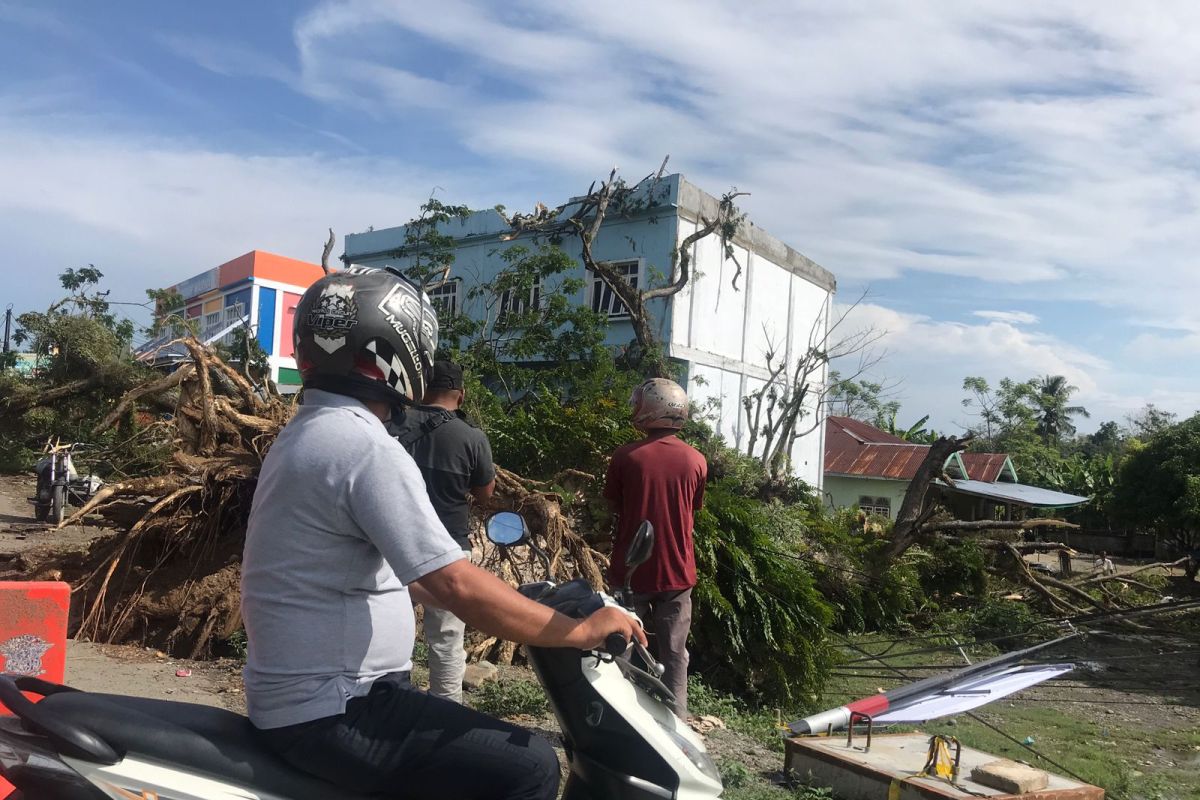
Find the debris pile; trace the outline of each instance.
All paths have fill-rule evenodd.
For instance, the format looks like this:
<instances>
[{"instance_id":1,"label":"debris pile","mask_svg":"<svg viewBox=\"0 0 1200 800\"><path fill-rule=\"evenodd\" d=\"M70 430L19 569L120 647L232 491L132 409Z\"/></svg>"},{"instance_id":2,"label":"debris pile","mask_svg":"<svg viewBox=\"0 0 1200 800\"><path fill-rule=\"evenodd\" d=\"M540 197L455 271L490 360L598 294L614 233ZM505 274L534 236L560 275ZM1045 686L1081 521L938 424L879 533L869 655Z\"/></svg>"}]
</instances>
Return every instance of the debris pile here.
<instances>
[{"instance_id":1,"label":"debris pile","mask_svg":"<svg viewBox=\"0 0 1200 800\"><path fill-rule=\"evenodd\" d=\"M83 639L154 646L178 657L193 659L214 656L214 645L231 639L241 626L239 591L240 563L245 531L258 472L275 437L294 411L292 400L261 389L194 338L180 340L190 354L190 360L168 375L130 390L99 425L101 431L132 411L163 406L164 397L174 401L171 417L155 423L160 436L171 442L169 461L158 475L109 484L62 525L72 525L87 517L101 516L116 532L94 542L85 554L18 555L8 565L9 571L31 579L66 579L72 586L71 635ZM606 559L573 531L557 496L545 485L497 467L496 492L486 511L511 510L524 514L534 540L549 553L556 579L580 576L601 586ZM520 553L503 552L483 542L481 563L512 582L543 579L543 568ZM473 644L473 656L509 664L513 645L486 639Z\"/></svg>"}]
</instances>

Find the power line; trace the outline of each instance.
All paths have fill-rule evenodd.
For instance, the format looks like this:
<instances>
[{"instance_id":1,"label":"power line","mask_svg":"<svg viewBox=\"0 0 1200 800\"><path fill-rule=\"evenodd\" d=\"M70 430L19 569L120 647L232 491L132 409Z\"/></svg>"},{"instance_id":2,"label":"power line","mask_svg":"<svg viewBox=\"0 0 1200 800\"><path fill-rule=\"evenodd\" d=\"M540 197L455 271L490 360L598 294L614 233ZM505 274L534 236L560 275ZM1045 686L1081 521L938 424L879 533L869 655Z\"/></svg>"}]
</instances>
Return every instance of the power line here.
<instances>
[{"instance_id":1,"label":"power line","mask_svg":"<svg viewBox=\"0 0 1200 800\"><path fill-rule=\"evenodd\" d=\"M1077 625L1102 622L1112 619L1163 612L1191 610L1193 608L1200 608L1200 599L1190 599L1101 612L1094 612L1067 617L1047 618L1031 622L1021 631L962 644L952 644L906 651L896 654L896 657L919 655L957 649L961 646L974 646L1008 640L1025 636L1034 629L1043 625L1068 623ZM871 655L868 651L855 647L860 652L866 653L869 657L854 659L844 662L842 666L878 660L879 656Z\"/></svg>"}]
</instances>

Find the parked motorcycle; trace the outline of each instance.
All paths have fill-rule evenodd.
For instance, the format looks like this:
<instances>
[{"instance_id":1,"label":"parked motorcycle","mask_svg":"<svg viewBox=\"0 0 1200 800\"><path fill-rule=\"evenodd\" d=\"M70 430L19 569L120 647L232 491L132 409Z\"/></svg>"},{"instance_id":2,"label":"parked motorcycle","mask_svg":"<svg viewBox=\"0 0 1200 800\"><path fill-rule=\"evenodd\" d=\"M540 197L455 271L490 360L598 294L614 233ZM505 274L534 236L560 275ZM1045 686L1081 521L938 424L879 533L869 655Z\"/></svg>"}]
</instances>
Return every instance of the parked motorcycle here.
<instances>
[{"instance_id":1,"label":"parked motorcycle","mask_svg":"<svg viewBox=\"0 0 1200 800\"><path fill-rule=\"evenodd\" d=\"M31 677L0 676L0 701L17 716L0 718L0 774L17 788L6 800L356 800L381 800L350 792L295 770L257 744L249 720L228 710L191 704L84 692ZM632 657L623 658L630 644L616 634L602 651L529 647L529 657L560 722L571 770L563 800L708 800L719 797L723 785L700 739L673 712L674 699L659 679L663 668L635 641ZM520 586L521 593L577 618L617 602L578 579L558 586L548 580ZM493 516L487 524L488 537L500 547L532 546L523 518L507 512ZM627 560L631 567L645 562L653 545L653 531L647 522L632 542ZM539 549L538 553L549 573L549 561ZM41 697L33 703L23 691Z\"/></svg>"},{"instance_id":2,"label":"parked motorcycle","mask_svg":"<svg viewBox=\"0 0 1200 800\"><path fill-rule=\"evenodd\" d=\"M35 519L40 522L49 521L54 524L60 524L64 519L66 506L70 504L81 507L103 486L103 480L90 473L86 476L80 476L76 470L73 461L73 453L86 447L83 443L71 443L63 444L56 440L47 443L44 456L35 465L37 480L35 497L29 499L34 505Z\"/></svg>"}]
</instances>

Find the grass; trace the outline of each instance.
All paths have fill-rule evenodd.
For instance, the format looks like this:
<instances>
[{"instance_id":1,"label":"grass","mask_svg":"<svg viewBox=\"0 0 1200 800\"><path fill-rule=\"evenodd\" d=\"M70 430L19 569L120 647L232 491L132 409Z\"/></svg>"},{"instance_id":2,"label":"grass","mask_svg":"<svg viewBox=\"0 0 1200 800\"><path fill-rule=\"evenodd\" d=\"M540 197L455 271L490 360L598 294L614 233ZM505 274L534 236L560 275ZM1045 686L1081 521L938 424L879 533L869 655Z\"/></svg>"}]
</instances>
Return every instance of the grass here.
<instances>
[{"instance_id":1,"label":"grass","mask_svg":"<svg viewBox=\"0 0 1200 800\"><path fill-rule=\"evenodd\" d=\"M739 699L719 693L703 683L698 676L691 675L688 684L688 710L695 716L715 716L721 719L728 728L751 737L768 748L783 753L783 744L779 721L787 722L790 718L782 715L777 718L774 710L754 709Z\"/></svg>"},{"instance_id":2,"label":"grass","mask_svg":"<svg viewBox=\"0 0 1200 800\"><path fill-rule=\"evenodd\" d=\"M1108 728L1063 712L1053 705L1017 703L1010 706L1004 704L978 712L980 716L1020 740L1032 737L1037 752L1064 766L1089 783L1103 787L1115 798L1144 798L1148 800L1169 800L1200 797L1200 770L1175 759L1200 756L1200 731L1156 730L1152 740L1144 733L1127 729ZM1059 768L1038 758L1028 750L972 719L960 716L953 727L943 720L920 726L925 732L955 735L964 745L1000 756L1021 760L1052 772L1062 772ZM1166 761L1172 761L1176 767L1164 767Z\"/></svg>"},{"instance_id":3,"label":"grass","mask_svg":"<svg viewBox=\"0 0 1200 800\"><path fill-rule=\"evenodd\" d=\"M727 789L722 795L722 800L836 800L831 789L824 787L803 786L792 789L761 784L748 786L743 788Z\"/></svg>"},{"instance_id":4,"label":"grass","mask_svg":"<svg viewBox=\"0 0 1200 800\"><path fill-rule=\"evenodd\" d=\"M474 708L487 714L502 718L518 716L541 716L549 713L549 704L544 691L540 684L525 680L498 680L485 683L471 694L471 702Z\"/></svg>"},{"instance_id":5,"label":"grass","mask_svg":"<svg viewBox=\"0 0 1200 800\"><path fill-rule=\"evenodd\" d=\"M1152 729L1125 715L1097 716L1094 706L1089 714L1071 713L1079 707L1051 700L1000 701L978 711L981 717L1020 741L1032 736L1035 750L1091 783L1103 787L1113 800L1198 800L1200 793L1200 730L1187 729L1191 722L1181 718L1175 728L1164 727L1160 718ZM904 679L887 676L888 670L863 663L870 676L834 677L821 695L811 698L807 708L783 710L756 708L740 699L714 691L694 675L689 682L689 705L694 714L720 717L729 729L749 737L770 750L783 753L779 724L814 711L832 707L897 685ZM724 800L835 800L828 788L817 786L782 787L775 785L732 753L721 758L718 765L725 784ZM965 745L1001 757L1013 758L1059 774L1065 770L1037 758L1031 751L965 715L920 725L922 732L954 735ZM473 706L497 716L538 715L548 712L544 694L537 683L511 680L486 684L472 695ZM885 654L888 663L918 678L937 672L917 667L935 664L948 670L963 665L957 652L905 655L903 646ZM855 644L873 654L881 654L889 646L883 636L856 637ZM907 649L952 643L947 639L921 642ZM974 660L993 654L974 647L970 653ZM851 671L845 666L834 671L849 676ZM848 653L847 660L863 657L858 653ZM1147 714L1167 712L1147 707Z\"/></svg>"}]
</instances>

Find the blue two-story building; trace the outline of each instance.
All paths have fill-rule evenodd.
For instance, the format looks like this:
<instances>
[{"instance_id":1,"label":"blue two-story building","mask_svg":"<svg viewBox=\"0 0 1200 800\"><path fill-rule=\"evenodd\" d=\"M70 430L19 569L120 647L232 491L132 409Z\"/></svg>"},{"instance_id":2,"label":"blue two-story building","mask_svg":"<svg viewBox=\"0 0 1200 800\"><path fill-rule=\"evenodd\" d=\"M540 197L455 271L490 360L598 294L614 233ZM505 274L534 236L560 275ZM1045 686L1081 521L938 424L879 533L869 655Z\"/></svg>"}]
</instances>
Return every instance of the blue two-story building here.
<instances>
[{"instance_id":1,"label":"blue two-story building","mask_svg":"<svg viewBox=\"0 0 1200 800\"><path fill-rule=\"evenodd\" d=\"M830 272L746 220L732 243L733 259L726 258L719 237L713 234L692 245L693 279L683 291L650 304L650 312L668 356L681 364L681 379L694 402L707 409L716 430L745 451L750 437L741 399L763 387L769 377L764 355L769 349L790 362L825 337L836 281ZM699 227L701 218L714 219L720 202L679 175L663 176L638 212L607 217L592 247L596 259L614 264L630 283L642 287L662 285L670 273L671 252ZM456 258L449 281L429 292L433 301L445 308L481 319L487 304L467 298L471 288L492 280L506 267L500 253L515 245L531 246L528 233L512 238L513 230L499 212L487 209L446 225L441 230L456 240ZM598 276L585 272L577 238L567 237L561 246L579 261L579 274L587 284L576 299L610 318L609 345L626 346L635 338L624 306ZM344 262L372 266L407 266L411 259L403 254L405 226L346 235ZM813 431L797 440L791 454L793 472L818 488L822 485L823 427L819 402L814 401L802 426ZM527 302L537 304L541 291L556 287L536 287ZM812 379L822 384L826 377L823 370Z\"/></svg>"}]
</instances>

